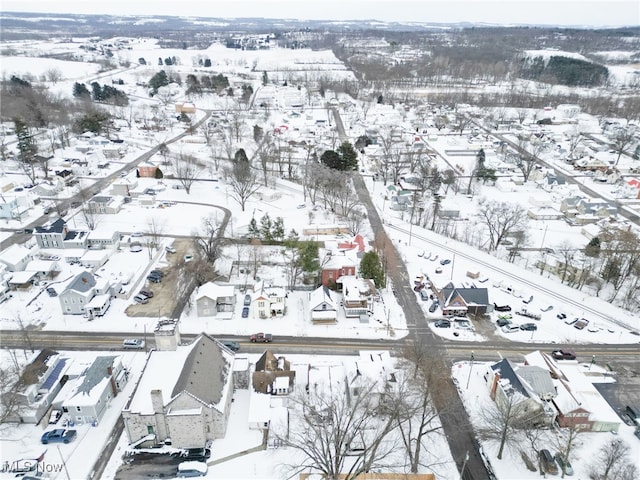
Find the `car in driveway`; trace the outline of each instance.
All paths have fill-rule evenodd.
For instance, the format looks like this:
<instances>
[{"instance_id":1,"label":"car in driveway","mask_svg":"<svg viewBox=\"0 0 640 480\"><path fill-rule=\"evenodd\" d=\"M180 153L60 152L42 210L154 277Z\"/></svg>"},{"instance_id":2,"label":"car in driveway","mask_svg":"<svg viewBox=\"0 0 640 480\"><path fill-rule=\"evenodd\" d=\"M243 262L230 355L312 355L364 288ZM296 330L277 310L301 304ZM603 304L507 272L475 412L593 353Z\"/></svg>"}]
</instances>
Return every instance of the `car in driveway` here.
<instances>
[{"instance_id":1,"label":"car in driveway","mask_svg":"<svg viewBox=\"0 0 640 480\"><path fill-rule=\"evenodd\" d=\"M244 296L243 305L246 306L250 306L251 302L251 295L247 294Z\"/></svg>"},{"instance_id":2,"label":"car in driveway","mask_svg":"<svg viewBox=\"0 0 640 480\"><path fill-rule=\"evenodd\" d=\"M53 297L57 296L57 291L52 287L47 287L46 290L49 296Z\"/></svg>"},{"instance_id":3,"label":"car in driveway","mask_svg":"<svg viewBox=\"0 0 640 480\"><path fill-rule=\"evenodd\" d=\"M566 349L558 349L560 350L556 350L552 351L552 357L557 360L575 360L576 356L574 352L570 350Z\"/></svg>"},{"instance_id":4,"label":"car in driveway","mask_svg":"<svg viewBox=\"0 0 640 480\"><path fill-rule=\"evenodd\" d=\"M63 443L68 444L76 438L77 434L77 430L59 429L56 429L49 431L42 434L41 439L41 444L56 443Z\"/></svg>"},{"instance_id":5,"label":"car in driveway","mask_svg":"<svg viewBox=\"0 0 640 480\"><path fill-rule=\"evenodd\" d=\"M243 317L241 318L248 318L249 314L249 307L243 307L241 316Z\"/></svg>"},{"instance_id":6,"label":"car in driveway","mask_svg":"<svg viewBox=\"0 0 640 480\"><path fill-rule=\"evenodd\" d=\"M447 319L440 319L434 322L434 326L440 328L448 328L451 326L451 322Z\"/></svg>"},{"instance_id":7,"label":"car in driveway","mask_svg":"<svg viewBox=\"0 0 640 480\"><path fill-rule=\"evenodd\" d=\"M526 331L533 331L537 330L537 325L533 323L525 323L521 325L520 324L520 329Z\"/></svg>"},{"instance_id":8,"label":"car in driveway","mask_svg":"<svg viewBox=\"0 0 640 480\"><path fill-rule=\"evenodd\" d=\"M62 416L62 412L61 410L53 409L51 413L49 420L49 425L53 425L57 424L57 423Z\"/></svg>"},{"instance_id":9,"label":"car in driveway","mask_svg":"<svg viewBox=\"0 0 640 480\"><path fill-rule=\"evenodd\" d=\"M501 327L501 331L504 333L514 333L520 331L520 327L518 325L512 324L507 324Z\"/></svg>"},{"instance_id":10,"label":"car in driveway","mask_svg":"<svg viewBox=\"0 0 640 480\"><path fill-rule=\"evenodd\" d=\"M561 320L565 320L567 317L567 315L566 314L561 312L556 315L557 318Z\"/></svg>"}]
</instances>

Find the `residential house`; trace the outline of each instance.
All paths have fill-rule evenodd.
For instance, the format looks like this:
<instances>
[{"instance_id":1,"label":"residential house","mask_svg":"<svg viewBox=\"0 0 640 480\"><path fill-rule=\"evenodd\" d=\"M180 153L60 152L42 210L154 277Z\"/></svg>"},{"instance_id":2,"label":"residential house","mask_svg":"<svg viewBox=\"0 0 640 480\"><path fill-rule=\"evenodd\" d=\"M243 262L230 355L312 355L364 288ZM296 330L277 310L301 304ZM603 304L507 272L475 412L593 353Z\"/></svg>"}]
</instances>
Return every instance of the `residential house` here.
<instances>
[{"instance_id":1,"label":"residential house","mask_svg":"<svg viewBox=\"0 0 640 480\"><path fill-rule=\"evenodd\" d=\"M621 419L605 399L594 386L588 375L578 362L556 362L549 354L538 351L525 355L525 365L536 366L549 372L555 387L556 395L552 398L551 403L555 410L556 421L560 427L575 427L583 430L595 432L617 432L621 424Z\"/></svg>"},{"instance_id":2,"label":"residential house","mask_svg":"<svg viewBox=\"0 0 640 480\"><path fill-rule=\"evenodd\" d=\"M373 301L376 290L375 283L370 279L365 279L352 276L343 276L342 282L343 306L346 317L353 317L368 316L369 312L373 312Z\"/></svg>"},{"instance_id":3,"label":"residential house","mask_svg":"<svg viewBox=\"0 0 640 480\"><path fill-rule=\"evenodd\" d=\"M499 405L502 409L511 408L517 409L518 416L522 419L540 425L551 425L555 418L555 411L551 403L556 394L555 388L548 371L536 366L516 366L509 360L505 358L489 367L485 373L484 378L488 386L491 399Z\"/></svg>"},{"instance_id":4,"label":"residential house","mask_svg":"<svg viewBox=\"0 0 640 480\"><path fill-rule=\"evenodd\" d=\"M252 376L252 385L255 392L276 395L286 395L293 391L296 371L291 370L290 362L283 356L276 357L271 351L267 349L256 363L254 372Z\"/></svg>"},{"instance_id":5,"label":"residential house","mask_svg":"<svg viewBox=\"0 0 640 480\"><path fill-rule=\"evenodd\" d=\"M468 314L481 316L485 314L489 305L488 292L487 288L456 288L450 282L441 290L436 292L442 306L443 315L464 315Z\"/></svg>"},{"instance_id":6,"label":"residential house","mask_svg":"<svg viewBox=\"0 0 640 480\"><path fill-rule=\"evenodd\" d=\"M196 105L190 102L179 102L175 104L175 109L176 113L179 113L192 114L196 113Z\"/></svg>"},{"instance_id":7,"label":"residential house","mask_svg":"<svg viewBox=\"0 0 640 480\"><path fill-rule=\"evenodd\" d=\"M18 244L13 244L1 252L0 253L0 262L6 265L7 271L11 272L24 271L26 267L34 258L34 256L30 249Z\"/></svg>"},{"instance_id":8,"label":"residential house","mask_svg":"<svg viewBox=\"0 0 640 480\"><path fill-rule=\"evenodd\" d=\"M64 169L62 170L58 170L54 172L56 176L60 178L64 183L67 186L76 179L72 171L68 169Z\"/></svg>"},{"instance_id":9,"label":"residential house","mask_svg":"<svg viewBox=\"0 0 640 480\"><path fill-rule=\"evenodd\" d=\"M151 351L137 388L122 412L125 431L131 445L161 445L169 438L174 448L202 447L209 441L225 437L232 399L233 389L232 377L234 354L211 337L203 333L190 345L178 346L172 351Z\"/></svg>"},{"instance_id":10,"label":"residential house","mask_svg":"<svg viewBox=\"0 0 640 480\"><path fill-rule=\"evenodd\" d=\"M128 374L124 368L120 356L97 356L89 366L83 365L82 372L79 376L68 381L62 389L54 401L54 407L62 409L68 415L69 419L78 424L97 424L105 414L110 402L124 387L128 380Z\"/></svg>"},{"instance_id":11,"label":"residential house","mask_svg":"<svg viewBox=\"0 0 640 480\"><path fill-rule=\"evenodd\" d=\"M69 231L66 223L63 218L57 218L54 222L41 226L34 227L34 236L39 247L42 248L56 248L60 249L64 248L64 240Z\"/></svg>"},{"instance_id":12,"label":"residential house","mask_svg":"<svg viewBox=\"0 0 640 480\"><path fill-rule=\"evenodd\" d=\"M25 268L25 272L31 272L35 273L35 277L40 280L52 280L60 273L61 269L58 261L52 260L35 259L28 263Z\"/></svg>"},{"instance_id":13,"label":"residential house","mask_svg":"<svg viewBox=\"0 0 640 480\"><path fill-rule=\"evenodd\" d=\"M61 305L63 314L77 314L75 315L85 314L85 307L95 295L95 289L96 281L94 276L88 272L82 272L75 277L59 295L58 298Z\"/></svg>"},{"instance_id":14,"label":"residential house","mask_svg":"<svg viewBox=\"0 0 640 480\"><path fill-rule=\"evenodd\" d=\"M29 364L25 366L23 375L20 379L23 383L17 391L10 391L3 394L5 401L12 401L18 405L6 420L10 422L31 423L35 424L39 422L50 407L54 399L64 384L68 360L53 350L43 349ZM7 397L9 395L15 396L12 400Z\"/></svg>"},{"instance_id":15,"label":"residential house","mask_svg":"<svg viewBox=\"0 0 640 480\"><path fill-rule=\"evenodd\" d=\"M138 165L137 170L137 176L141 177L154 178L156 177L156 173L158 169L158 167L152 164L143 162Z\"/></svg>"},{"instance_id":16,"label":"residential house","mask_svg":"<svg viewBox=\"0 0 640 480\"><path fill-rule=\"evenodd\" d=\"M217 316L221 314L230 318L235 306L236 298L234 286L226 286L218 285L212 282L208 282L197 288L196 299L196 305L197 313L199 317Z\"/></svg>"},{"instance_id":17,"label":"residential house","mask_svg":"<svg viewBox=\"0 0 640 480\"><path fill-rule=\"evenodd\" d=\"M322 285L309 294L309 305L312 324L335 324L337 321L337 311L336 302L331 291L328 287Z\"/></svg>"},{"instance_id":18,"label":"residential house","mask_svg":"<svg viewBox=\"0 0 640 480\"><path fill-rule=\"evenodd\" d=\"M269 318L277 316L283 316L285 311L287 294L284 288L271 286L265 286L263 281L255 284L252 305L255 318Z\"/></svg>"},{"instance_id":19,"label":"residential house","mask_svg":"<svg viewBox=\"0 0 640 480\"><path fill-rule=\"evenodd\" d=\"M87 204L88 211L94 214L117 214L121 209L124 203L124 199L119 196L94 196Z\"/></svg>"},{"instance_id":20,"label":"residential house","mask_svg":"<svg viewBox=\"0 0 640 480\"><path fill-rule=\"evenodd\" d=\"M25 215L27 209L23 209L18 203L17 197L13 196L8 196L2 195L0 198L0 218L5 219L19 219L24 213Z\"/></svg>"},{"instance_id":21,"label":"residential house","mask_svg":"<svg viewBox=\"0 0 640 480\"><path fill-rule=\"evenodd\" d=\"M131 179L127 177L125 178L120 178L113 182L111 186L111 194L115 196L130 197L132 192L138 187L138 183L135 178Z\"/></svg>"},{"instance_id":22,"label":"residential house","mask_svg":"<svg viewBox=\"0 0 640 480\"><path fill-rule=\"evenodd\" d=\"M347 275L353 276L356 275L360 257L364 254L366 247L364 238L358 234L352 240L335 244L325 243L328 247L325 252L324 259L321 263L321 282L323 286L341 288L341 277Z\"/></svg>"},{"instance_id":23,"label":"residential house","mask_svg":"<svg viewBox=\"0 0 640 480\"><path fill-rule=\"evenodd\" d=\"M97 249L106 248L117 249L120 242L120 232L111 228L100 228L98 227L88 233L87 240L89 249Z\"/></svg>"}]
</instances>

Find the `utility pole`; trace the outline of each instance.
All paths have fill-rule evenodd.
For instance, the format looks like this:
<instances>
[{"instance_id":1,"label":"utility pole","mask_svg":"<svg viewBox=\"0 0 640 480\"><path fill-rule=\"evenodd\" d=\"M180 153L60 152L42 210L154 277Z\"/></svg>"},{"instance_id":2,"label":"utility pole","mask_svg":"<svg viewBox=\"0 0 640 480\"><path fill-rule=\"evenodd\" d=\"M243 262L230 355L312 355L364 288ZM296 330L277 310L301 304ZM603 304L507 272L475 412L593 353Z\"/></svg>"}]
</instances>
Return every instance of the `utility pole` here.
<instances>
[{"instance_id":1,"label":"utility pole","mask_svg":"<svg viewBox=\"0 0 640 480\"><path fill-rule=\"evenodd\" d=\"M468 462L469 458L469 451L467 451L465 455L461 471L460 475L460 479L463 480L464 478L464 474L467 462Z\"/></svg>"},{"instance_id":2,"label":"utility pole","mask_svg":"<svg viewBox=\"0 0 640 480\"><path fill-rule=\"evenodd\" d=\"M469 384L473 366L474 358L474 353L472 350L470 358L470 368L468 378L466 385L466 390L468 390Z\"/></svg>"}]
</instances>

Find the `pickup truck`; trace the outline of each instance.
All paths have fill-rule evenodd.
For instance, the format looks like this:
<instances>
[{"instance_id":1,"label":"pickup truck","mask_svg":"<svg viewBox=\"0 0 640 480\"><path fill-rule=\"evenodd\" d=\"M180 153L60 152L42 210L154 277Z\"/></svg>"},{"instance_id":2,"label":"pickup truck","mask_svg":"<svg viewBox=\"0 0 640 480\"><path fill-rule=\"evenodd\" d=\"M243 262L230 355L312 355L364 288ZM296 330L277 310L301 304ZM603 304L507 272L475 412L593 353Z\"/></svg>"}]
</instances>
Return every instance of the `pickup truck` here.
<instances>
[{"instance_id":1,"label":"pickup truck","mask_svg":"<svg viewBox=\"0 0 640 480\"><path fill-rule=\"evenodd\" d=\"M272 335L267 333L258 333L250 336L250 341L254 343L268 343L272 342Z\"/></svg>"},{"instance_id":2,"label":"pickup truck","mask_svg":"<svg viewBox=\"0 0 640 480\"><path fill-rule=\"evenodd\" d=\"M529 318L536 320L540 320L541 319L541 315L531 312L530 312L525 309L520 309L522 310L516 312L515 311L516 315L520 315Z\"/></svg>"}]
</instances>

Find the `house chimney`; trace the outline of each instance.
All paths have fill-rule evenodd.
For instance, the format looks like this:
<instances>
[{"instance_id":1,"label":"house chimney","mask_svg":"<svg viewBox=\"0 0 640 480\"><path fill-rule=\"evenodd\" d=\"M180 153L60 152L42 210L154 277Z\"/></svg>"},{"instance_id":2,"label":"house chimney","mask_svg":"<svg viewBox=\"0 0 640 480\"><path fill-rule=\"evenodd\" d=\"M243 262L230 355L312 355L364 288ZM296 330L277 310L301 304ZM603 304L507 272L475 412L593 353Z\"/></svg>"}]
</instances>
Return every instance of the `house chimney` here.
<instances>
[{"instance_id":1,"label":"house chimney","mask_svg":"<svg viewBox=\"0 0 640 480\"><path fill-rule=\"evenodd\" d=\"M113 375L113 370L112 366L108 366L110 367L107 367L107 375L109 376L109 380L114 398L117 396L118 392L117 384Z\"/></svg>"},{"instance_id":2,"label":"house chimney","mask_svg":"<svg viewBox=\"0 0 640 480\"><path fill-rule=\"evenodd\" d=\"M152 406L154 413L158 414L162 414L164 411L163 399L162 395L162 391L158 389L155 389L150 391Z\"/></svg>"}]
</instances>

